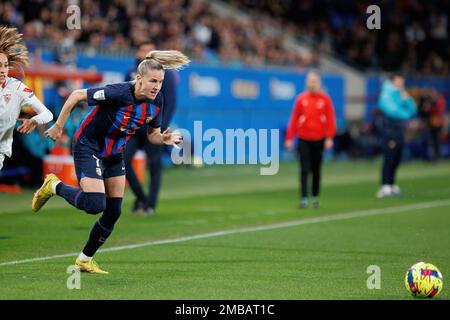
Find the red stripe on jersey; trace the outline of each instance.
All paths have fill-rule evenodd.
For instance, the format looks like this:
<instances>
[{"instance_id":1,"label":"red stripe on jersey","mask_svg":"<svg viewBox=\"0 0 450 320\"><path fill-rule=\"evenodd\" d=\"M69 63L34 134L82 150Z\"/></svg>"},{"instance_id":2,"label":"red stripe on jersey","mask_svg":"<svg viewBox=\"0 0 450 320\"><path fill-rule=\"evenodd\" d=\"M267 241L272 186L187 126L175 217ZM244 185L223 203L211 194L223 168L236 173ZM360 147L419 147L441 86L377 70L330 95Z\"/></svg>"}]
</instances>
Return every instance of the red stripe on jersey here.
<instances>
[{"instance_id":1,"label":"red stripe on jersey","mask_svg":"<svg viewBox=\"0 0 450 320\"><path fill-rule=\"evenodd\" d=\"M139 127L144 124L146 117L147 109L147 105L148 104L144 103L142 105L142 111L141 116L138 123L138 127Z\"/></svg>"},{"instance_id":2,"label":"red stripe on jersey","mask_svg":"<svg viewBox=\"0 0 450 320\"><path fill-rule=\"evenodd\" d=\"M82 124L76 133L74 141L77 141L79 137L84 129L92 120L95 115L99 109L99 105L97 105L91 112L87 118L82 122Z\"/></svg>"},{"instance_id":3,"label":"red stripe on jersey","mask_svg":"<svg viewBox=\"0 0 450 320\"><path fill-rule=\"evenodd\" d=\"M119 128L118 128L113 132L111 137L106 148L106 152L105 156L109 156L111 153L115 142L115 138L117 135L117 133L121 132L121 128L126 126L129 120L130 120L130 116L133 109L133 105L128 105L130 106L127 106L121 121Z\"/></svg>"},{"instance_id":4,"label":"red stripe on jersey","mask_svg":"<svg viewBox=\"0 0 450 320\"><path fill-rule=\"evenodd\" d=\"M127 143L131 137L131 135L129 135L126 137L125 144L118 149L119 154L121 151L122 153L122 151L124 147Z\"/></svg>"},{"instance_id":5,"label":"red stripe on jersey","mask_svg":"<svg viewBox=\"0 0 450 320\"><path fill-rule=\"evenodd\" d=\"M111 153L113 145L114 145L115 140L113 139L109 139L108 144L106 147L106 150L105 157L109 155Z\"/></svg>"}]
</instances>

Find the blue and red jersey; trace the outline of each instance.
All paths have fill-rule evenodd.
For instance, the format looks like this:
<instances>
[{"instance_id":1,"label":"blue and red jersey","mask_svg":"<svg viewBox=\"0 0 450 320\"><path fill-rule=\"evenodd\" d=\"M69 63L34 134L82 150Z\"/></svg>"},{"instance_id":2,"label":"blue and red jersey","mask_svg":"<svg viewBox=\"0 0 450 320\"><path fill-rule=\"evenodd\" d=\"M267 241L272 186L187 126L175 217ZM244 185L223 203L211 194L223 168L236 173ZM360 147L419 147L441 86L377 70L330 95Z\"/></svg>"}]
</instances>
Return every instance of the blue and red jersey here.
<instances>
[{"instance_id":1,"label":"blue and red jersey","mask_svg":"<svg viewBox=\"0 0 450 320\"><path fill-rule=\"evenodd\" d=\"M163 99L160 93L156 96L155 100L137 100L134 95L135 86L133 81L109 85L103 87L87 89L87 102L89 106L93 107L81 123L75 135L74 140L75 143L80 143L90 148L98 158L105 158L112 155L121 153L127 142L136 131L145 124L154 128L159 128L161 125L161 111L163 103Z\"/></svg>"}]
</instances>

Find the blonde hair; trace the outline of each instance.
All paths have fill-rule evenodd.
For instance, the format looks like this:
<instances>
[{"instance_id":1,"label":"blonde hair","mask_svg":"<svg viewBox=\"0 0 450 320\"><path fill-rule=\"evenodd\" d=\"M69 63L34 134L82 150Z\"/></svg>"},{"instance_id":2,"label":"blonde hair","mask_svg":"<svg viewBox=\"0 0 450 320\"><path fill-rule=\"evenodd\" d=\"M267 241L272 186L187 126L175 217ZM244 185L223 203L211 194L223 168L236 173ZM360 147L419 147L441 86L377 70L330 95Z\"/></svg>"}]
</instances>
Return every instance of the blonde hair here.
<instances>
[{"instance_id":1,"label":"blonde hair","mask_svg":"<svg viewBox=\"0 0 450 320\"><path fill-rule=\"evenodd\" d=\"M148 71L153 70L176 69L177 70L190 63L190 60L187 56L180 52L175 50L153 50L148 53L143 61L139 64L136 72L142 76Z\"/></svg>"},{"instance_id":2,"label":"blonde hair","mask_svg":"<svg viewBox=\"0 0 450 320\"><path fill-rule=\"evenodd\" d=\"M0 29L0 52L6 55L10 67L22 71L27 66L29 62L28 51L24 43L23 44L22 34L18 32L16 28L10 28L3 26Z\"/></svg>"}]
</instances>

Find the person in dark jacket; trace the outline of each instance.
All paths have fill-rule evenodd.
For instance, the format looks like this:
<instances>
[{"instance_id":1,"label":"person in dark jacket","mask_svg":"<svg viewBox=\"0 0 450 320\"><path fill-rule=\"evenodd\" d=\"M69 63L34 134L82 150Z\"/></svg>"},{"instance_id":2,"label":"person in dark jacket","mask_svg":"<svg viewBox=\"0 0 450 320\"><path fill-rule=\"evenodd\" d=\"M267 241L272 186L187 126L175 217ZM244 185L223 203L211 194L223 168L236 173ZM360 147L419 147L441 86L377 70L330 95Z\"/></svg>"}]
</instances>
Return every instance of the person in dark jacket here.
<instances>
[{"instance_id":1,"label":"person in dark jacket","mask_svg":"<svg viewBox=\"0 0 450 320\"><path fill-rule=\"evenodd\" d=\"M382 146L384 155L381 176L381 186L377 194L378 199L390 196L396 196L402 194L399 186L395 183L396 173L401 162L402 153L404 142L405 122L415 116L417 112L417 107L413 99L405 89L404 80L403 76L399 74L393 74L390 78L384 82L378 101L378 106L382 116Z\"/></svg>"}]
</instances>

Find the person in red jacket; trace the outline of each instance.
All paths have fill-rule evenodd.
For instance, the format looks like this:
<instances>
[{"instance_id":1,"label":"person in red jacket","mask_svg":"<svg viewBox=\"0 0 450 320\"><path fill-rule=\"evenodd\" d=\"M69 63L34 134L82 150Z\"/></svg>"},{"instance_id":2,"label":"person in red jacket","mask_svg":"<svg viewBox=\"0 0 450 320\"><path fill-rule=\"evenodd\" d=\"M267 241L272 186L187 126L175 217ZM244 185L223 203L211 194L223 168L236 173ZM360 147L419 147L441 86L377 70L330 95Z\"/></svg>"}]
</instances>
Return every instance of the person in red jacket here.
<instances>
[{"instance_id":1,"label":"person in red jacket","mask_svg":"<svg viewBox=\"0 0 450 320\"><path fill-rule=\"evenodd\" d=\"M297 96L288 126L285 143L285 147L289 150L293 150L293 140L296 135L298 138L298 150L300 157L300 177L301 195L300 208L306 208L308 205L308 178L310 171L312 174L312 185L313 207L318 209L319 205L318 197L320 190L320 179L322 156L324 148L329 149L333 147L333 138L336 133L336 122L333 104L329 96L321 90L321 80L320 75L316 72L308 72L306 79L306 91Z\"/></svg>"}]
</instances>

